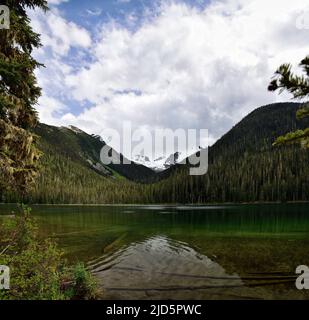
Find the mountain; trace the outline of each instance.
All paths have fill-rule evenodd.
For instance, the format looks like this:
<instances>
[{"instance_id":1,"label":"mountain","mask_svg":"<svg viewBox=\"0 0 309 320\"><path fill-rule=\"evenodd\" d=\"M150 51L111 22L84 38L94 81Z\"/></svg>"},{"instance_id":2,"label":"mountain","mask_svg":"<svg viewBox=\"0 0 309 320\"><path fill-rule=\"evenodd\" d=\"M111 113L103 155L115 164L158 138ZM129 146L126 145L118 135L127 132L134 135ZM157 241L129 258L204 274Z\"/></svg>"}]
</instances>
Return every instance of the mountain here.
<instances>
[{"instance_id":1,"label":"mountain","mask_svg":"<svg viewBox=\"0 0 309 320\"><path fill-rule=\"evenodd\" d=\"M40 148L45 154L56 153L65 157L74 162L78 163L87 168L93 170L97 173L106 177L116 178L123 177L136 182L145 182L150 180L155 175L152 170L142 165L133 162L129 165L121 164L114 164L104 165L100 159L100 151L106 144L99 135L90 135L79 129L73 126L65 127L57 127L44 124L39 124L35 130L35 134L39 136L40 140ZM122 164L124 157L120 154L119 154L114 151L118 155Z\"/></svg>"},{"instance_id":2,"label":"mountain","mask_svg":"<svg viewBox=\"0 0 309 320\"><path fill-rule=\"evenodd\" d=\"M172 154L166 158L164 157L160 157L152 161L151 161L149 157L142 155L135 155L134 160L135 162L143 165L151 169L156 172L160 172L165 170L169 168L178 163L180 159L179 158L181 154L180 152L174 152L176 153Z\"/></svg>"},{"instance_id":3,"label":"mountain","mask_svg":"<svg viewBox=\"0 0 309 320\"><path fill-rule=\"evenodd\" d=\"M207 174L202 176L189 176L188 165L176 165L160 174L162 179L152 191L155 202L179 202L186 203L207 202L278 201L309 200L309 150L302 149L298 146L273 147L272 144L277 137L288 132L309 127L309 119L296 120L296 112L299 107L299 103L278 103L258 108L249 114L213 145L209 149L209 166Z\"/></svg>"},{"instance_id":4,"label":"mountain","mask_svg":"<svg viewBox=\"0 0 309 320\"><path fill-rule=\"evenodd\" d=\"M39 124L36 128L34 133L38 136L38 146L43 154L41 158L40 171L35 186L22 200L23 202L42 203L120 203L138 202L141 194L141 183L148 181L152 181L157 176L152 170L148 168L133 162L129 165L119 164L104 165L100 160L100 149L107 144L98 136L94 135L90 135L75 127L57 127L44 124ZM4 194L3 200L7 202L16 202L21 200L19 196L13 193ZM118 156L123 159L122 155Z\"/></svg>"},{"instance_id":5,"label":"mountain","mask_svg":"<svg viewBox=\"0 0 309 320\"><path fill-rule=\"evenodd\" d=\"M190 176L188 164L174 163L178 155L172 155L167 164L171 166L166 170L157 173L145 166L134 163L130 165L103 165L100 161L100 149L106 144L100 137L90 135L74 127L56 127L40 124L35 132L39 137L39 147L44 153L41 162L41 170L34 189L22 200L35 203L87 203L91 204L108 203L206 203L223 202L287 201L309 201L309 151L296 146L273 147L272 144L277 137L287 132L309 127L309 119L297 120L296 115L299 103L278 103L257 108L243 119L209 148L209 166L207 174L200 176ZM14 194L6 194L4 200L8 202L15 202L20 199Z\"/></svg>"}]
</instances>

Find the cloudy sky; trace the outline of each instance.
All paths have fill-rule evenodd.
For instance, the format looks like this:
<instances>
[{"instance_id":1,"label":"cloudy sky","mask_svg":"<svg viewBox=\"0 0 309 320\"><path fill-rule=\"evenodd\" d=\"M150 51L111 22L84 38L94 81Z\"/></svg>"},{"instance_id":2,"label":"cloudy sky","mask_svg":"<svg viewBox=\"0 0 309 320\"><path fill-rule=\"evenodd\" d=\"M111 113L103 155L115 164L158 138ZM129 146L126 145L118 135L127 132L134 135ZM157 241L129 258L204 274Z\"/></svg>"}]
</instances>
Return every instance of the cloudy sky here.
<instances>
[{"instance_id":1,"label":"cloudy sky","mask_svg":"<svg viewBox=\"0 0 309 320\"><path fill-rule=\"evenodd\" d=\"M49 0L50 10L46 15L38 11L30 13L34 29L42 35L43 47L35 52L35 57L47 67L37 71L38 81L44 92L37 107L42 122L55 125L74 125L89 133L100 134L104 128L120 128L124 121L132 121L134 127L147 128L207 128L211 144L243 117L258 106L278 101L286 101L291 97L267 92L267 86L274 71L281 63L288 62L297 63L309 53L309 5L307 0L158 0Z\"/></svg>"}]
</instances>

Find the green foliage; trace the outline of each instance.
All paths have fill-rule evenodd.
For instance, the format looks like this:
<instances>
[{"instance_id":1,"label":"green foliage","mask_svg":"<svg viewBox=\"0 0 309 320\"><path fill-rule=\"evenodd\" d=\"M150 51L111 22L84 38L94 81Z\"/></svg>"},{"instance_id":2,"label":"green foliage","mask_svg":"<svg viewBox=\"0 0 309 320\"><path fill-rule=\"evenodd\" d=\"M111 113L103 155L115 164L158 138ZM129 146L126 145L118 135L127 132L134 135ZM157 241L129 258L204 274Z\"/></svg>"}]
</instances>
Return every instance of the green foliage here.
<instances>
[{"instance_id":1,"label":"green foliage","mask_svg":"<svg viewBox=\"0 0 309 320\"><path fill-rule=\"evenodd\" d=\"M274 79L271 82L268 88L271 91L275 91L279 89L280 93L286 90L292 94L294 99L308 98L309 94L309 56L303 59L299 65L302 69L304 74L300 76L292 73L292 66L289 64L285 64L281 65L275 73ZM299 143L303 148L309 148L309 127L308 129L295 131L279 137L275 140L274 145L278 145ZM309 116L309 105L305 104L298 110L296 115L298 119L301 119Z\"/></svg>"},{"instance_id":2,"label":"green foliage","mask_svg":"<svg viewBox=\"0 0 309 320\"><path fill-rule=\"evenodd\" d=\"M309 104L306 104L306 105L302 107L297 111L296 115L297 119L302 119L309 116Z\"/></svg>"},{"instance_id":3,"label":"green foliage","mask_svg":"<svg viewBox=\"0 0 309 320\"><path fill-rule=\"evenodd\" d=\"M94 279L83 263L77 263L75 267L73 269L73 290L74 294L73 298L76 299L95 299L97 295L96 290L96 283Z\"/></svg>"},{"instance_id":4,"label":"green foliage","mask_svg":"<svg viewBox=\"0 0 309 320\"><path fill-rule=\"evenodd\" d=\"M0 187L0 194L7 189L16 189L20 192L24 193L31 184L35 175L37 168L37 161L40 155L39 151L35 148L35 142L33 136L29 133L28 129L34 127L37 121L37 115L34 107L41 93L41 89L37 85L36 78L34 72L40 65L31 55L33 48L37 48L41 45L39 35L34 32L30 25L30 20L27 15L27 8L34 9L39 8L47 11L47 2L43 0L21 0L19 1L7 0L1 3L10 7L10 29L0 31L0 75L1 79L0 84L0 174L1 178Z\"/></svg>"},{"instance_id":5,"label":"green foliage","mask_svg":"<svg viewBox=\"0 0 309 320\"><path fill-rule=\"evenodd\" d=\"M44 299L63 299L64 296L60 289L62 262L62 253L51 240L43 240L39 239L36 223L30 215L30 209L23 207L20 214L5 221L0 226L0 263L10 267L10 290L4 291L0 291L0 299L27 299L31 300Z\"/></svg>"},{"instance_id":6,"label":"green foliage","mask_svg":"<svg viewBox=\"0 0 309 320\"><path fill-rule=\"evenodd\" d=\"M309 128L308 128L304 130L299 130L292 132L286 134L286 135L278 137L274 143L272 144L275 145L292 144L298 142L296 143L300 143L302 147L307 148L309 148Z\"/></svg>"},{"instance_id":7,"label":"green foliage","mask_svg":"<svg viewBox=\"0 0 309 320\"><path fill-rule=\"evenodd\" d=\"M36 137L22 128L8 124L4 120L0 119L0 173L1 177L0 184L0 197L3 190L16 190L23 193L26 191L27 187L33 183L37 173L37 161L41 154L35 146L35 142Z\"/></svg>"},{"instance_id":8,"label":"green foliage","mask_svg":"<svg viewBox=\"0 0 309 320\"><path fill-rule=\"evenodd\" d=\"M92 299L96 297L97 293L96 284L90 272L86 270L83 264L78 264L74 267L68 267L63 258L63 252L57 248L56 243L49 239L40 239L36 222L30 214L30 208L22 206L20 215L14 216L1 221L0 228L0 264L10 266L10 290L0 290L0 299L29 300L53 300L78 299Z\"/></svg>"}]
</instances>

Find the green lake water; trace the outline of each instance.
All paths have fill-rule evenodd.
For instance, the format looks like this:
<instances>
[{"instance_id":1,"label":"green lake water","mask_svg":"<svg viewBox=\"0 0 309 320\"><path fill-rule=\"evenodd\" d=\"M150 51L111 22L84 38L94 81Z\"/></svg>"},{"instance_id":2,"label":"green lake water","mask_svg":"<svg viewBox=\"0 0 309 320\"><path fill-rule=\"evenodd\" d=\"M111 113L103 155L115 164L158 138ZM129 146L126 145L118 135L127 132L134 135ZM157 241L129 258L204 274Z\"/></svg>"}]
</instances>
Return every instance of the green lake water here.
<instances>
[{"instance_id":1,"label":"green lake water","mask_svg":"<svg viewBox=\"0 0 309 320\"><path fill-rule=\"evenodd\" d=\"M42 236L56 238L60 247L64 250L69 261L85 261L94 274L107 299L309 299L309 291L297 290L295 286L295 270L298 265L309 265L309 204L265 205L188 206L32 206L33 213L39 224ZM16 206L10 205L0 205L0 215L9 215L17 211Z\"/></svg>"}]
</instances>

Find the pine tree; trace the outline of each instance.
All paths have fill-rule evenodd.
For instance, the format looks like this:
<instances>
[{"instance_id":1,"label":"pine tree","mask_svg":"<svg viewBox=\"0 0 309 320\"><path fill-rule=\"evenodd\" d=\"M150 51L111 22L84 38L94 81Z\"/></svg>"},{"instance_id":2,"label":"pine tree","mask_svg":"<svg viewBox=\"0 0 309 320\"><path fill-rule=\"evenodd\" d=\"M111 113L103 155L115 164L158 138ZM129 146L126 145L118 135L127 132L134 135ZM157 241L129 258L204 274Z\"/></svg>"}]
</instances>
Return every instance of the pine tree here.
<instances>
[{"instance_id":1,"label":"pine tree","mask_svg":"<svg viewBox=\"0 0 309 320\"><path fill-rule=\"evenodd\" d=\"M35 144L36 137L29 132L37 124L37 114L34 107L41 93L41 89L38 86L34 72L37 67L42 66L31 56L33 49L40 46L40 36L31 29L29 16L28 18L26 10L38 8L47 11L47 1L43 0L7 0L1 2L10 9L10 29L0 29L0 196L6 189L12 189L24 193L35 177L37 170L37 163L40 153Z\"/></svg>"},{"instance_id":2,"label":"pine tree","mask_svg":"<svg viewBox=\"0 0 309 320\"><path fill-rule=\"evenodd\" d=\"M309 56L308 56L302 60L299 65L302 68L304 75L297 75L292 72L292 68L291 64L285 64L281 65L275 73L274 78L271 82L268 88L269 91L275 91L279 89L281 93L286 90L292 94L294 99L301 99L309 97ZM286 135L278 137L274 143L274 145L278 145L292 143L300 143L302 147L309 148L309 128L303 130L299 130L292 132L286 134ZM298 110L296 115L298 119L301 119L309 116L309 103L306 103Z\"/></svg>"}]
</instances>

